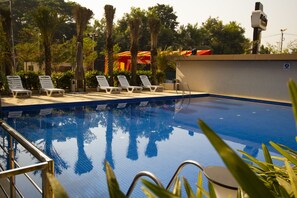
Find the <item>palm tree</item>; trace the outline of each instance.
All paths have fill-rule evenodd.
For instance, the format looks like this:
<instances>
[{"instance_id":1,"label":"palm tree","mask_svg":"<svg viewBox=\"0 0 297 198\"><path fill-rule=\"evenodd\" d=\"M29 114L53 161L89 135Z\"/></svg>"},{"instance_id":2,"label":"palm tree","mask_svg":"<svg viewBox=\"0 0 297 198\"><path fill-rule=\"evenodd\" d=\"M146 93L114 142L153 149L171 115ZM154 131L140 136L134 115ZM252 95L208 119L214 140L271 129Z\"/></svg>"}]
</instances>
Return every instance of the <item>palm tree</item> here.
<instances>
[{"instance_id":1,"label":"palm tree","mask_svg":"<svg viewBox=\"0 0 297 198\"><path fill-rule=\"evenodd\" d=\"M84 84L85 75L83 65L83 33L87 26L87 25L93 14L91 10L81 6L77 4L73 8L73 16L76 22L77 42L76 62L75 71L75 78L77 82L77 90L82 90L82 88L85 92L85 82Z\"/></svg>"},{"instance_id":2,"label":"palm tree","mask_svg":"<svg viewBox=\"0 0 297 198\"><path fill-rule=\"evenodd\" d=\"M115 11L116 9L111 5L105 5L104 10L105 10L106 26L106 47L107 53L108 69L109 83L112 87L114 83L113 82L113 40L112 36L113 28L113 22Z\"/></svg>"},{"instance_id":3,"label":"palm tree","mask_svg":"<svg viewBox=\"0 0 297 198\"><path fill-rule=\"evenodd\" d=\"M132 85L136 85L136 79L137 63L138 45L140 25L140 19L138 18L133 18L129 20L130 34L130 39L131 39L130 43L131 61L131 76L132 74L131 83Z\"/></svg>"},{"instance_id":4,"label":"palm tree","mask_svg":"<svg viewBox=\"0 0 297 198\"><path fill-rule=\"evenodd\" d=\"M158 54L157 49L157 45L158 35L160 30L161 22L160 24L160 19L153 16L150 16L148 20L149 27L151 35L151 61L152 79L152 83L154 84L158 83L156 82L157 64L157 56Z\"/></svg>"},{"instance_id":5,"label":"palm tree","mask_svg":"<svg viewBox=\"0 0 297 198\"><path fill-rule=\"evenodd\" d=\"M58 25L61 24L64 19L63 18L58 16L57 12L45 6L39 6L33 13L33 18L36 24L40 31L44 49L45 63L45 74L47 75L51 75L51 49L52 39L56 30L57 30Z\"/></svg>"}]
</instances>

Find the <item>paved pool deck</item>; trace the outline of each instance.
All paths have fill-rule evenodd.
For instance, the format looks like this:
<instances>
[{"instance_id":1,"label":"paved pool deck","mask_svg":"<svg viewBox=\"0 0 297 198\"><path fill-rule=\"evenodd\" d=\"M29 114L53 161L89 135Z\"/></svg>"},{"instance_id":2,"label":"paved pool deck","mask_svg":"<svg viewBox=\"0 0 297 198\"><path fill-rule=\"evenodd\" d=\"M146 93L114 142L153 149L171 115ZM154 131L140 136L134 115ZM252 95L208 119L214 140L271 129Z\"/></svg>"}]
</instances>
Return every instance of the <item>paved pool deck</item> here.
<instances>
[{"instance_id":1,"label":"paved pool deck","mask_svg":"<svg viewBox=\"0 0 297 198\"><path fill-rule=\"evenodd\" d=\"M156 92L144 91L140 93L132 93L122 92L119 94L110 94L103 92L96 92L74 93L65 93L64 96L54 96L50 97L45 95L33 94L30 98L24 97L13 98L12 96L1 96L2 107L22 106L33 105L59 104L67 103L88 102L104 101L115 100L141 99L149 98L172 97L176 97L185 95L189 95L189 92L182 93L182 91L169 90L165 90L162 92ZM193 92L190 94L194 96L201 95L206 95L206 92Z\"/></svg>"}]
</instances>

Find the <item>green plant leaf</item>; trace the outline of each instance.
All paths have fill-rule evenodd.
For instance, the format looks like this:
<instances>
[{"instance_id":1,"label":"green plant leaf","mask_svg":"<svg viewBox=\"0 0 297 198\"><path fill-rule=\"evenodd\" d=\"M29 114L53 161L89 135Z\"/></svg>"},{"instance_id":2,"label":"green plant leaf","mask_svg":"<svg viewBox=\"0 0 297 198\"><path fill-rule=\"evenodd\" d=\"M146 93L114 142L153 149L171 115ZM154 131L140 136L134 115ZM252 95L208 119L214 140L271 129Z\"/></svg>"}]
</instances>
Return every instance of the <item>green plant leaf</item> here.
<instances>
[{"instance_id":1,"label":"green plant leaf","mask_svg":"<svg viewBox=\"0 0 297 198\"><path fill-rule=\"evenodd\" d=\"M286 168L288 172L289 177L292 188L292 190L295 198L296 196L297 198L297 179L296 175L293 170L288 161L286 159L285 164Z\"/></svg>"},{"instance_id":2,"label":"green plant leaf","mask_svg":"<svg viewBox=\"0 0 297 198\"><path fill-rule=\"evenodd\" d=\"M242 189L251 197L258 198L267 197L274 197L270 191L248 166L226 143L200 119L198 123L202 130L216 150L224 162L226 166L237 181Z\"/></svg>"},{"instance_id":3,"label":"green plant leaf","mask_svg":"<svg viewBox=\"0 0 297 198\"><path fill-rule=\"evenodd\" d=\"M157 198L151 191L143 186L141 188L144 193L145 194L147 198Z\"/></svg>"},{"instance_id":4,"label":"green plant leaf","mask_svg":"<svg viewBox=\"0 0 297 198\"><path fill-rule=\"evenodd\" d=\"M273 164L273 162L271 158L271 156L265 144L262 144L262 148L264 156L266 162L270 164Z\"/></svg>"},{"instance_id":5,"label":"green plant leaf","mask_svg":"<svg viewBox=\"0 0 297 198\"><path fill-rule=\"evenodd\" d=\"M181 183L180 179L179 179L176 177L173 188L172 193L175 195L180 197L181 195Z\"/></svg>"},{"instance_id":6,"label":"green plant leaf","mask_svg":"<svg viewBox=\"0 0 297 198\"><path fill-rule=\"evenodd\" d=\"M268 171L270 170L267 163L261 161L255 158L247 153L243 151L239 151L241 154L242 152L242 155L246 156L249 160L255 164L257 164L259 167L260 169L261 167L262 171Z\"/></svg>"},{"instance_id":7,"label":"green plant leaf","mask_svg":"<svg viewBox=\"0 0 297 198\"><path fill-rule=\"evenodd\" d=\"M185 177L182 177L184 185L187 195L188 198L195 198L195 195L189 183Z\"/></svg>"},{"instance_id":8,"label":"green plant leaf","mask_svg":"<svg viewBox=\"0 0 297 198\"><path fill-rule=\"evenodd\" d=\"M280 153L285 157L292 163L296 166L297 166L297 159L285 150L283 149L277 144L271 141L268 143L270 143L272 147L273 147Z\"/></svg>"},{"instance_id":9,"label":"green plant leaf","mask_svg":"<svg viewBox=\"0 0 297 198\"><path fill-rule=\"evenodd\" d=\"M125 194L121 191L118 183L114 173L109 163L105 159L106 176L108 186L109 194L110 198L126 198Z\"/></svg>"},{"instance_id":10,"label":"green plant leaf","mask_svg":"<svg viewBox=\"0 0 297 198\"><path fill-rule=\"evenodd\" d=\"M297 87L294 81L293 80L289 80L288 86L289 88L289 92L291 97L292 107L294 114L296 126L297 126Z\"/></svg>"},{"instance_id":11,"label":"green plant leaf","mask_svg":"<svg viewBox=\"0 0 297 198\"><path fill-rule=\"evenodd\" d=\"M210 182L208 182L208 186L210 198L216 198L217 197L212 183Z\"/></svg>"},{"instance_id":12,"label":"green plant leaf","mask_svg":"<svg viewBox=\"0 0 297 198\"><path fill-rule=\"evenodd\" d=\"M196 197L199 198L203 198L202 190L203 186L202 188L203 184L203 176L201 171L199 171L198 175L197 179L198 177L197 184L197 188Z\"/></svg>"},{"instance_id":13,"label":"green plant leaf","mask_svg":"<svg viewBox=\"0 0 297 198\"><path fill-rule=\"evenodd\" d=\"M49 173L46 173L47 178L52 188L54 193L54 197L64 198L68 198L68 196L66 192L63 187L54 175Z\"/></svg>"},{"instance_id":14,"label":"green plant leaf","mask_svg":"<svg viewBox=\"0 0 297 198\"><path fill-rule=\"evenodd\" d=\"M148 188L152 193L158 197L167 198L180 198L180 197L173 194L162 187L159 186L149 181L142 179L142 182L146 188Z\"/></svg>"}]
</instances>

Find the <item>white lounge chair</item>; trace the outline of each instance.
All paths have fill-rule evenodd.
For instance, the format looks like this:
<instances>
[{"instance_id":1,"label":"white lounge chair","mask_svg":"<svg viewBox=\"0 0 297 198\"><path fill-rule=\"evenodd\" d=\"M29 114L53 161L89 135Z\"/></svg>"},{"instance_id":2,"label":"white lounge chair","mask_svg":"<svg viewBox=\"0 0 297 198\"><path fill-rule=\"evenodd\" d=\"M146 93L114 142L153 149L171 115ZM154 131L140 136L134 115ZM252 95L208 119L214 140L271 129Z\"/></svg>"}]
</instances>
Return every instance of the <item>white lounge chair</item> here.
<instances>
[{"instance_id":1,"label":"white lounge chair","mask_svg":"<svg viewBox=\"0 0 297 198\"><path fill-rule=\"evenodd\" d=\"M13 96L14 97L16 97L21 94L26 96L31 97L32 93L32 91L28 90L23 88L22 82L20 76L7 76L7 78L9 89Z\"/></svg>"},{"instance_id":2,"label":"white lounge chair","mask_svg":"<svg viewBox=\"0 0 297 198\"><path fill-rule=\"evenodd\" d=\"M52 96L52 94L58 94L63 96L65 92L65 90L63 89L55 88L52 81L51 77L47 75L42 75L44 76L39 76L39 79L41 87L40 89L40 93L42 92L46 92L47 96Z\"/></svg>"},{"instance_id":3,"label":"white lounge chair","mask_svg":"<svg viewBox=\"0 0 297 198\"><path fill-rule=\"evenodd\" d=\"M97 91L104 90L107 92L105 93L110 93L110 94L112 93L117 94L115 93L120 93L121 89L120 87L115 87L109 86L109 84L105 76L103 75L98 75L96 76L98 83Z\"/></svg>"},{"instance_id":4,"label":"white lounge chair","mask_svg":"<svg viewBox=\"0 0 297 198\"><path fill-rule=\"evenodd\" d=\"M117 77L119 81L120 85L122 89L126 89L128 92L133 93L131 92L135 93L139 93L141 92L143 88L139 86L130 86L130 85L126 77L127 76L122 75L118 75Z\"/></svg>"},{"instance_id":5,"label":"white lounge chair","mask_svg":"<svg viewBox=\"0 0 297 198\"><path fill-rule=\"evenodd\" d=\"M143 89L144 88L150 89L151 92L161 92L165 89L164 88L163 86L153 85L151 83L146 75L141 75L139 76L143 85Z\"/></svg>"}]
</instances>

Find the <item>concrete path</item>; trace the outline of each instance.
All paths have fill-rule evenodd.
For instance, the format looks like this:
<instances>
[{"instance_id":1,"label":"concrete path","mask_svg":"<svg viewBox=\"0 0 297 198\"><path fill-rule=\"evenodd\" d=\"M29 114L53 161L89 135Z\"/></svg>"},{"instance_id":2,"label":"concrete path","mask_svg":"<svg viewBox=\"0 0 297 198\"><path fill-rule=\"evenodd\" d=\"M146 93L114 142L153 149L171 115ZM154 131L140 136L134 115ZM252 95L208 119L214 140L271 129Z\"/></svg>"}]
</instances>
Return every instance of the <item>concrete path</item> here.
<instances>
[{"instance_id":1,"label":"concrete path","mask_svg":"<svg viewBox=\"0 0 297 198\"><path fill-rule=\"evenodd\" d=\"M17 106L33 105L52 104L70 103L81 102L96 101L117 100L121 99L142 98L165 97L176 96L182 96L182 92L180 90L177 94L175 90L166 90L163 92L154 92L144 91L141 93L132 93L122 92L119 94L110 94L103 92L98 92L76 93L67 93L63 96L55 96L51 97L44 95L33 95L29 98L22 97L18 98L14 98L10 96L3 96L1 99L2 107ZM208 94L203 92L192 92L191 95L197 95ZM187 94L189 93L184 93Z\"/></svg>"}]
</instances>

